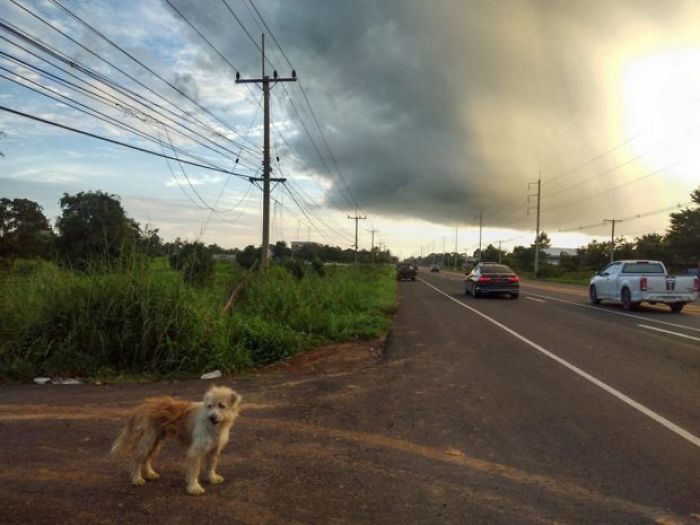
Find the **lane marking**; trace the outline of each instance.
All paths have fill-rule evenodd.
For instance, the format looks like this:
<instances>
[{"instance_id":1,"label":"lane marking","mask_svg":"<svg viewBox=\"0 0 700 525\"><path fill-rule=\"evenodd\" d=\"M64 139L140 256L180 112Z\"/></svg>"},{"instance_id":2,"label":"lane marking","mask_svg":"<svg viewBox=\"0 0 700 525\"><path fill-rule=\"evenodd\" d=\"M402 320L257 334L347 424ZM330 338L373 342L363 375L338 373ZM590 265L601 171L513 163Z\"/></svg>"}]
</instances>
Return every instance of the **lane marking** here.
<instances>
[{"instance_id":1,"label":"lane marking","mask_svg":"<svg viewBox=\"0 0 700 525\"><path fill-rule=\"evenodd\" d=\"M700 328L696 328L680 324L667 322L632 314L607 309L596 306L590 305L569 301L562 299L538 294L534 294L531 292L524 292L526 294L567 304L581 307L594 310L600 312L629 317L642 320L648 322L656 323L692 331L700 332Z\"/></svg>"},{"instance_id":2,"label":"lane marking","mask_svg":"<svg viewBox=\"0 0 700 525\"><path fill-rule=\"evenodd\" d=\"M525 298L527 299L538 302L542 303L546 303L546 301L545 300L532 297L529 297L529 296Z\"/></svg>"},{"instance_id":3,"label":"lane marking","mask_svg":"<svg viewBox=\"0 0 700 525\"><path fill-rule=\"evenodd\" d=\"M677 336L689 339L696 341L700 341L700 337L696 337L676 332L642 324L637 324L637 326L644 328Z\"/></svg>"},{"instance_id":4,"label":"lane marking","mask_svg":"<svg viewBox=\"0 0 700 525\"><path fill-rule=\"evenodd\" d=\"M467 309L485 319L528 345L553 360L612 395L681 437L697 447L700 447L700 438L691 433L626 395L551 352L489 316L474 308L458 300L431 284L419 278L418 280L457 304Z\"/></svg>"}]
</instances>

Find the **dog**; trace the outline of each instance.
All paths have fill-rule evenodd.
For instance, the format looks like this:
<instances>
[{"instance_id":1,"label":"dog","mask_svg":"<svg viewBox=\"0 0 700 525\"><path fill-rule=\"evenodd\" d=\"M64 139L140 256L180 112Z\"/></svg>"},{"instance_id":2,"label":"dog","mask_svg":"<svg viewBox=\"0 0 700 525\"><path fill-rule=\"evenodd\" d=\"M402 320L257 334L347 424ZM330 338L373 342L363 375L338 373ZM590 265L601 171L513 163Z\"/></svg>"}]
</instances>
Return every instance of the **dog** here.
<instances>
[{"instance_id":1,"label":"dog","mask_svg":"<svg viewBox=\"0 0 700 525\"><path fill-rule=\"evenodd\" d=\"M163 440L172 436L187 448L186 463L186 491L192 495L202 495L205 491L199 481L202 464L206 462L208 482L212 484L221 484L225 479L216 471L221 451L228 441L230 431L240 412L242 397L235 391L226 387L212 386L205 394L202 402L191 402L178 400L171 397L150 398L137 406L129 416L123 430L112 446L111 453L130 458L132 462L131 483L138 486L144 485L146 480L157 480L160 476L153 468L153 460L161 448Z\"/></svg>"}]
</instances>

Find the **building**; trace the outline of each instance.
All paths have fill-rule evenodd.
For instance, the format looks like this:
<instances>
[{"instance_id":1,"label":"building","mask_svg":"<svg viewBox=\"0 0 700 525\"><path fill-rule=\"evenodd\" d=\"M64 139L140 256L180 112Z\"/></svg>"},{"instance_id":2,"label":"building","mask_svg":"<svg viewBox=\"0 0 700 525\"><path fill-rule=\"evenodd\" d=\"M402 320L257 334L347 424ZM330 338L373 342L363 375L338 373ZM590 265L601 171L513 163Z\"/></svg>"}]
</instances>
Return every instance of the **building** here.
<instances>
[{"instance_id":1,"label":"building","mask_svg":"<svg viewBox=\"0 0 700 525\"><path fill-rule=\"evenodd\" d=\"M320 248L324 245L322 245L316 242L306 241L292 241L291 243L291 247L292 251L296 251L302 248L303 247Z\"/></svg>"},{"instance_id":2,"label":"building","mask_svg":"<svg viewBox=\"0 0 700 525\"><path fill-rule=\"evenodd\" d=\"M575 256L577 253L577 249L573 248L562 248L553 247L549 248L542 248L542 252L547 255L547 262L555 266L559 265L562 253L571 256Z\"/></svg>"}]
</instances>

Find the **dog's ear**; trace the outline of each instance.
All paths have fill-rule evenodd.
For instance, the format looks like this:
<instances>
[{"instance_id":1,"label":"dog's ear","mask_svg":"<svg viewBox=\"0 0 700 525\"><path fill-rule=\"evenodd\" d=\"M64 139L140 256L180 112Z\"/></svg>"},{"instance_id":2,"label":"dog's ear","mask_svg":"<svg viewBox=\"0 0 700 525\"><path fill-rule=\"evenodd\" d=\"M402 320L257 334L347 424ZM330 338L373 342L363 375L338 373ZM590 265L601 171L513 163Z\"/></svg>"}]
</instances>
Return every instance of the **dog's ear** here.
<instances>
[{"instance_id":1,"label":"dog's ear","mask_svg":"<svg viewBox=\"0 0 700 525\"><path fill-rule=\"evenodd\" d=\"M230 392L229 403L231 407L235 407L240 404L241 400L242 402L242 397L236 391L232 390L230 390Z\"/></svg>"}]
</instances>

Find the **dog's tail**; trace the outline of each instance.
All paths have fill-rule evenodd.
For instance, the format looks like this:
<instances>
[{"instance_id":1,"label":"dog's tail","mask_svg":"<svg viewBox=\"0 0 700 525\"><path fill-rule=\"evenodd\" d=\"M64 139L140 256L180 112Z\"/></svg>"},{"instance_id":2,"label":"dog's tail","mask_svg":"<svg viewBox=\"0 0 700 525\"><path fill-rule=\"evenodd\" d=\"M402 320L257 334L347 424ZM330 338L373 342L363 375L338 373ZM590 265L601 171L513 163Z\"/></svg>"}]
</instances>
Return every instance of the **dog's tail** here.
<instances>
[{"instance_id":1,"label":"dog's tail","mask_svg":"<svg viewBox=\"0 0 700 525\"><path fill-rule=\"evenodd\" d=\"M128 419L126 424L122 431L111 447L110 454L114 455L129 456L133 450L134 440L134 433L135 417L131 415Z\"/></svg>"}]
</instances>

